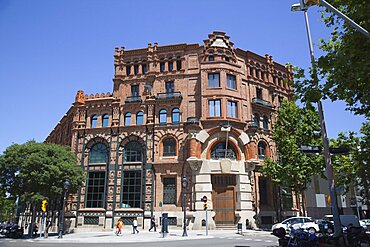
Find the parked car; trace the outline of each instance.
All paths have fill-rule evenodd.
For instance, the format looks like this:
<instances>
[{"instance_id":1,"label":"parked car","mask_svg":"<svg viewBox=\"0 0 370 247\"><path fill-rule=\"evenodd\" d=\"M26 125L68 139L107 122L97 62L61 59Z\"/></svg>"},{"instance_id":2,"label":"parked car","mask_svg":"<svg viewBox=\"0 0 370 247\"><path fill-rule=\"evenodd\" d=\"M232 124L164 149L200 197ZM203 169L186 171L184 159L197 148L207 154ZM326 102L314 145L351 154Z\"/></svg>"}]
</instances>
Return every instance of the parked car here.
<instances>
[{"instance_id":1,"label":"parked car","mask_svg":"<svg viewBox=\"0 0 370 247\"><path fill-rule=\"evenodd\" d=\"M370 231L370 219L362 219L361 221L360 219L360 223L362 226L366 226L367 231Z\"/></svg>"},{"instance_id":2,"label":"parked car","mask_svg":"<svg viewBox=\"0 0 370 247\"><path fill-rule=\"evenodd\" d=\"M357 216L355 215L339 215L340 217L341 225L343 226L350 227L348 226L360 227L360 226L366 229L367 229L366 221L365 223L363 220L359 220ZM322 220L326 220L331 222L334 223L333 219L333 215L325 215Z\"/></svg>"},{"instance_id":3,"label":"parked car","mask_svg":"<svg viewBox=\"0 0 370 247\"><path fill-rule=\"evenodd\" d=\"M319 232L320 230L319 225L310 217L293 217L285 220L272 226L272 228L273 234L278 232L282 232L282 229L284 229L285 233L288 232L291 226L293 227L298 226L299 228L306 229L310 231L312 231Z\"/></svg>"}]
</instances>

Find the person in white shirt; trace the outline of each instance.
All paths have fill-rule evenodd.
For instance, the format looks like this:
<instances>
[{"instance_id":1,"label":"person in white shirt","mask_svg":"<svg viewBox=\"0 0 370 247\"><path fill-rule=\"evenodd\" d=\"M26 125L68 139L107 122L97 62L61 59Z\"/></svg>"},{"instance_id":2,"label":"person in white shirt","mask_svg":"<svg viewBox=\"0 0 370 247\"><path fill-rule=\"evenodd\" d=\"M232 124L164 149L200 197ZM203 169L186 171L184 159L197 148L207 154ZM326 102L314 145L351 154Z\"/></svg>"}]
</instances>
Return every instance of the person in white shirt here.
<instances>
[{"instance_id":1,"label":"person in white shirt","mask_svg":"<svg viewBox=\"0 0 370 247\"><path fill-rule=\"evenodd\" d=\"M133 221L133 234L138 233L140 232L137 230L138 223L136 217Z\"/></svg>"}]
</instances>

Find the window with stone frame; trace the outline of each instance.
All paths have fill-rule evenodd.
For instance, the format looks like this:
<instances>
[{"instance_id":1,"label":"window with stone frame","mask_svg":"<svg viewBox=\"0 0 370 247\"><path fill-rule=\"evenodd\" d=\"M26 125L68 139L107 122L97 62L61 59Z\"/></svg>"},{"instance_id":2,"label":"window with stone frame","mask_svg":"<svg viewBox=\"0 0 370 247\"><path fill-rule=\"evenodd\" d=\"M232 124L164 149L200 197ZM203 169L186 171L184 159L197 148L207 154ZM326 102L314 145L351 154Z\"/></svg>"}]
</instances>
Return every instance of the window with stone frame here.
<instances>
[{"instance_id":1,"label":"window with stone frame","mask_svg":"<svg viewBox=\"0 0 370 247\"><path fill-rule=\"evenodd\" d=\"M259 194L260 204L263 205L267 205L268 203L268 197L267 182L266 178L259 177L258 181L259 189Z\"/></svg>"},{"instance_id":2,"label":"window with stone frame","mask_svg":"<svg viewBox=\"0 0 370 247\"><path fill-rule=\"evenodd\" d=\"M176 61L176 67L177 71L180 71L182 68L182 62L180 58L179 57Z\"/></svg>"},{"instance_id":3,"label":"window with stone frame","mask_svg":"<svg viewBox=\"0 0 370 247\"><path fill-rule=\"evenodd\" d=\"M164 177L163 180L163 204L176 204L176 178L174 177Z\"/></svg>"},{"instance_id":4,"label":"window with stone frame","mask_svg":"<svg viewBox=\"0 0 370 247\"><path fill-rule=\"evenodd\" d=\"M138 113L137 111L136 118L136 125L142 125L144 121L144 115L143 111L139 111Z\"/></svg>"},{"instance_id":5,"label":"window with stone frame","mask_svg":"<svg viewBox=\"0 0 370 247\"><path fill-rule=\"evenodd\" d=\"M262 92L262 88L258 88L257 86L256 91L256 98L259 99L263 99Z\"/></svg>"},{"instance_id":6,"label":"window with stone frame","mask_svg":"<svg viewBox=\"0 0 370 247\"><path fill-rule=\"evenodd\" d=\"M267 116L263 116L263 122L262 120L263 129L268 130L269 128L268 121L269 123L268 117Z\"/></svg>"},{"instance_id":7,"label":"window with stone frame","mask_svg":"<svg viewBox=\"0 0 370 247\"><path fill-rule=\"evenodd\" d=\"M162 108L159 112L159 124L162 125L166 125L167 123L167 110L163 109Z\"/></svg>"},{"instance_id":8,"label":"window with stone frame","mask_svg":"<svg viewBox=\"0 0 370 247\"><path fill-rule=\"evenodd\" d=\"M169 61L168 64L168 71L171 72L173 71L173 61Z\"/></svg>"},{"instance_id":9,"label":"window with stone frame","mask_svg":"<svg viewBox=\"0 0 370 247\"><path fill-rule=\"evenodd\" d=\"M130 126L131 124L131 113L129 112L125 114L124 119L124 126Z\"/></svg>"},{"instance_id":10,"label":"window with stone frame","mask_svg":"<svg viewBox=\"0 0 370 247\"><path fill-rule=\"evenodd\" d=\"M109 123L109 115L108 114L104 114L102 118L102 127L108 127Z\"/></svg>"},{"instance_id":11,"label":"window with stone frame","mask_svg":"<svg viewBox=\"0 0 370 247\"><path fill-rule=\"evenodd\" d=\"M139 95L139 85L131 85L131 96L134 97L138 97Z\"/></svg>"},{"instance_id":12,"label":"window with stone frame","mask_svg":"<svg viewBox=\"0 0 370 247\"><path fill-rule=\"evenodd\" d=\"M233 145L230 142L226 143L226 141L221 141L213 146L211 152L211 159L217 160L224 159L228 159L235 160L237 157L236 152Z\"/></svg>"},{"instance_id":13,"label":"window with stone frame","mask_svg":"<svg viewBox=\"0 0 370 247\"><path fill-rule=\"evenodd\" d=\"M142 66L142 74L146 74L147 72L147 65L148 64L144 63L140 66Z\"/></svg>"},{"instance_id":14,"label":"window with stone frame","mask_svg":"<svg viewBox=\"0 0 370 247\"><path fill-rule=\"evenodd\" d=\"M227 74L227 88L232 89L236 89L236 77L235 75Z\"/></svg>"},{"instance_id":15,"label":"window with stone frame","mask_svg":"<svg viewBox=\"0 0 370 247\"><path fill-rule=\"evenodd\" d=\"M134 74L137 75L139 71L139 66L140 65L136 64L134 66Z\"/></svg>"},{"instance_id":16,"label":"window with stone frame","mask_svg":"<svg viewBox=\"0 0 370 247\"><path fill-rule=\"evenodd\" d=\"M261 140L258 144L258 159L263 160L265 158L266 154L266 144L262 141Z\"/></svg>"},{"instance_id":17,"label":"window with stone frame","mask_svg":"<svg viewBox=\"0 0 370 247\"><path fill-rule=\"evenodd\" d=\"M86 205L85 203L86 208L104 208L105 183L105 171L89 171L88 174L87 188L86 199Z\"/></svg>"},{"instance_id":18,"label":"window with stone frame","mask_svg":"<svg viewBox=\"0 0 370 247\"><path fill-rule=\"evenodd\" d=\"M88 163L91 164L106 164L108 161L108 149L106 145L102 143L95 143L90 150L89 155Z\"/></svg>"},{"instance_id":19,"label":"window with stone frame","mask_svg":"<svg viewBox=\"0 0 370 247\"><path fill-rule=\"evenodd\" d=\"M126 68L126 75L130 75L131 73L131 65L127 65Z\"/></svg>"},{"instance_id":20,"label":"window with stone frame","mask_svg":"<svg viewBox=\"0 0 370 247\"><path fill-rule=\"evenodd\" d=\"M209 100L208 103L209 116L212 117L220 117L221 115L221 100L217 99L219 100Z\"/></svg>"},{"instance_id":21,"label":"window with stone frame","mask_svg":"<svg viewBox=\"0 0 370 247\"><path fill-rule=\"evenodd\" d=\"M165 62L162 60L160 63L160 72L164 72L165 70Z\"/></svg>"},{"instance_id":22,"label":"window with stone frame","mask_svg":"<svg viewBox=\"0 0 370 247\"><path fill-rule=\"evenodd\" d=\"M209 73L208 76L208 87L211 88L219 88L220 86L220 74L218 73Z\"/></svg>"},{"instance_id":23,"label":"window with stone frame","mask_svg":"<svg viewBox=\"0 0 370 247\"><path fill-rule=\"evenodd\" d=\"M227 104L228 114L227 112L228 116L228 117L233 118L237 118L237 102L232 101L228 101Z\"/></svg>"},{"instance_id":24,"label":"window with stone frame","mask_svg":"<svg viewBox=\"0 0 370 247\"><path fill-rule=\"evenodd\" d=\"M123 162L142 162L143 158L143 150L142 146L139 142L135 141L130 141L129 143L125 145L123 156Z\"/></svg>"},{"instance_id":25,"label":"window with stone frame","mask_svg":"<svg viewBox=\"0 0 370 247\"><path fill-rule=\"evenodd\" d=\"M172 111L171 117L172 121L172 124L179 124L180 122L180 112L179 108L174 108Z\"/></svg>"},{"instance_id":26,"label":"window with stone frame","mask_svg":"<svg viewBox=\"0 0 370 247\"><path fill-rule=\"evenodd\" d=\"M98 116L97 115L93 115L91 118L91 128L96 128L98 125Z\"/></svg>"},{"instance_id":27,"label":"window with stone frame","mask_svg":"<svg viewBox=\"0 0 370 247\"><path fill-rule=\"evenodd\" d=\"M163 142L163 156L165 157L172 156L176 156L176 142L174 138L170 137L171 138L166 138Z\"/></svg>"},{"instance_id":28,"label":"window with stone frame","mask_svg":"<svg viewBox=\"0 0 370 247\"><path fill-rule=\"evenodd\" d=\"M123 177L122 178L122 194L121 207L124 208L141 208L142 183L142 169L127 169L127 171L124 167L124 171L122 173Z\"/></svg>"}]
</instances>

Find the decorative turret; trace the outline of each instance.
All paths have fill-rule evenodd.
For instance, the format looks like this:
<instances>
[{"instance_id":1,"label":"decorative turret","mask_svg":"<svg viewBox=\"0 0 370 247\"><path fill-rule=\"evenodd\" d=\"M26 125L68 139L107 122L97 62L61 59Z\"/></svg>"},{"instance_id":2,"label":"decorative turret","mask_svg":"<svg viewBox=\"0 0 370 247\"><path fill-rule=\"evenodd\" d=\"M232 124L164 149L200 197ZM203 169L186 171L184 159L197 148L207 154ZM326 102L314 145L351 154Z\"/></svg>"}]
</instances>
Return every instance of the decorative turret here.
<instances>
[{"instance_id":1,"label":"decorative turret","mask_svg":"<svg viewBox=\"0 0 370 247\"><path fill-rule=\"evenodd\" d=\"M75 98L75 102L81 104L85 104L85 98L84 91L82 90L78 90Z\"/></svg>"}]
</instances>

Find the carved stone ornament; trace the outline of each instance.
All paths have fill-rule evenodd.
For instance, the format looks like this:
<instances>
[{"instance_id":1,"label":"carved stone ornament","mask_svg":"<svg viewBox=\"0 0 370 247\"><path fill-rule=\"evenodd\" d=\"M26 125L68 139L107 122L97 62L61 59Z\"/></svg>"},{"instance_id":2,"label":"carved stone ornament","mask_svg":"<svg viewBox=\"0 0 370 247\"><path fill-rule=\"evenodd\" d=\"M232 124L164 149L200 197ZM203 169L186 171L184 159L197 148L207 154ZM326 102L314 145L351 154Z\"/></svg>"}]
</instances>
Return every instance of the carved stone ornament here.
<instances>
[{"instance_id":1,"label":"carved stone ornament","mask_svg":"<svg viewBox=\"0 0 370 247\"><path fill-rule=\"evenodd\" d=\"M230 173L231 171L231 167L232 163L230 159L221 159L220 162L221 169L222 173Z\"/></svg>"},{"instance_id":2,"label":"carved stone ornament","mask_svg":"<svg viewBox=\"0 0 370 247\"><path fill-rule=\"evenodd\" d=\"M253 171L255 168L257 164L258 166L259 162L258 160L249 160L244 162L245 164L245 170L248 171Z\"/></svg>"},{"instance_id":3,"label":"carved stone ornament","mask_svg":"<svg viewBox=\"0 0 370 247\"><path fill-rule=\"evenodd\" d=\"M193 171L198 171L200 168L202 164L202 160L195 157L189 157L187 160L188 163L190 167Z\"/></svg>"}]
</instances>

